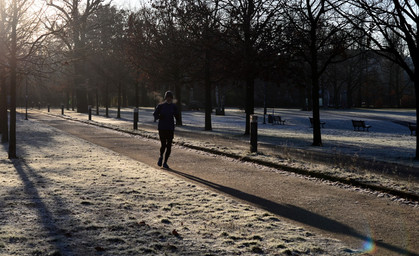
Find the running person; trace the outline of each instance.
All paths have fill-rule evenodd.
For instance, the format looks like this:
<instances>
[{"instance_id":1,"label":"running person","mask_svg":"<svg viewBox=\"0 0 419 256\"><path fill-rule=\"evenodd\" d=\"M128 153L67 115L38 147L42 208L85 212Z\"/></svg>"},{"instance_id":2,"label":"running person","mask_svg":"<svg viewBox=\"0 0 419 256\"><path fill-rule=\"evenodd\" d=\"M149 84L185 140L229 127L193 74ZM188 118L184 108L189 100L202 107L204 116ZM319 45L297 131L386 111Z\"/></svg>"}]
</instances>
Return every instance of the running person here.
<instances>
[{"instance_id":1,"label":"running person","mask_svg":"<svg viewBox=\"0 0 419 256\"><path fill-rule=\"evenodd\" d=\"M171 152L172 141L173 141L175 125L174 120L178 121L178 111L176 106L173 102L173 94L171 91L167 91L164 96L164 102L158 105L153 113L155 120L159 120L158 124L159 136L161 142L160 155L158 162L158 166L162 166L165 168L169 168L167 162L170 156Z\"/></svg>"}]
</instances>

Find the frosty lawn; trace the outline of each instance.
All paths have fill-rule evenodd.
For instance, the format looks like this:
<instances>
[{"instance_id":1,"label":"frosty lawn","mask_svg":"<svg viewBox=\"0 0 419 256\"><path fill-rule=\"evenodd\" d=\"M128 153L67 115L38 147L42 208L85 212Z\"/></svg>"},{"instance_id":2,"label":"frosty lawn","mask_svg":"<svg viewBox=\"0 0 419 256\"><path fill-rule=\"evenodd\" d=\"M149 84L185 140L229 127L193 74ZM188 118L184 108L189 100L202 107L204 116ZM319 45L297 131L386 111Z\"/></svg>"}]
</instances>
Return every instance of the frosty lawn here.
<instances>
[{"instance_id":1,"label":"frosty lawn","mask_svg":"<svg viewBox=\"0 0 419 256\"><path fill-rule=\"evenodd\" d=\"M349 255L351 251L338 241L318 236L303 229L286 223L269 213L212 192L151 167L74 137L63 134L56 130L34 121L25 121L18 119L19 142L18 153L21 159L10 161L4 148L0 151L3 159L0 163L0 255L142 255L146 254L173 255L251 255L262 253L273 255L282 253L304 255Z\"/></svg>"},{"instance_id":2,"label":"frosty lawn","mask_svg":"<svg viewBox=\"0 0 419 256\"><path fill-rule=\"evenodd\" d=\"M343 154L360 155L371 158L408 165L419 166L418 162L412 161L415 151L415 142L414 137L410 136L410 132L407 126L407 122L416 123L414 110L403 110L391 109L387 110L365 109L356 109L352 110L321 110L321 118L326 124L322 131L322 135L324 146L321 150L326 151L337 151ZM263 124L263 109L256 109L255 114L259 116L259 141L262 142L301 148L306 148L312 143L312 130L309 124L310 112L297 109L269 109L268 114L280 115L286 121L285 125L277 125L267 124ZM238 109L227 109L225 116L212 115L213 129L210 133L228 136L234 136L241 135L244 131L245 120L243 111ZM184 126L175 128L180 131L198 131L203 132L204 122L204 113L196 111L184 111L182 114ZM110 109L110 118L104 118L104 109L101 109L100 116L93 115L93 121L114 125L121 125L125 122L132 127L133 109L121 109L121 119L116 119L116 109ZM153 124L152 108L141 108L139 112L139 129L143 128L140 124ZM354 131L351 122L353 120L363 120L372 127L369 132ZM66 110L65 115L87 120L87 115ZM58 109L51 112L58 114Z\"/></svg>"}]
</instances>

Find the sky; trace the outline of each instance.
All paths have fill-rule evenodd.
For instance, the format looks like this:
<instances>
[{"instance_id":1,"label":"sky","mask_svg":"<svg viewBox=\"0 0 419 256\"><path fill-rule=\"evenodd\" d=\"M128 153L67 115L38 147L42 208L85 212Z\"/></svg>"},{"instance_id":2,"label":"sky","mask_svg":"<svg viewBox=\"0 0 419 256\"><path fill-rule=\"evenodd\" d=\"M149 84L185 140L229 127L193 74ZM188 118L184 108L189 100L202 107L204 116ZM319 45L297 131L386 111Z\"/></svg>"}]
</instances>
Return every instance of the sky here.
<instances>
[{"instance_id":1,"label":"sky","mask_svg":"<svg viewBox=\"0 0 419 256\"><path fill-rule=\"evenodd\" d=\"M141 4L145 2L145 0L112 0L112 4L120 8L134 10L139 8Z\"/></svg>"}]
</instances>

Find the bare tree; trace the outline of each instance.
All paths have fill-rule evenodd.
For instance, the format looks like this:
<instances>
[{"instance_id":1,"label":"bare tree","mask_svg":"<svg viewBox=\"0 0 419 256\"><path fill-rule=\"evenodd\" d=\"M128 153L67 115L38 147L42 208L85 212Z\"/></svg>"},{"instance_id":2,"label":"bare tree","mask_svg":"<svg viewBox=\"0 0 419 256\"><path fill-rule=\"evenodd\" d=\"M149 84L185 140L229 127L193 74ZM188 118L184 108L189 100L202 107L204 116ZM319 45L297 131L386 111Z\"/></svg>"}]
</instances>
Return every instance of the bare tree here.
<instances>
[{"instance_id":1,"label":"bare tree","mask_svg":"<svg viewBox=\"0 0 419 256\"><path fill-rule=\"evenodd\" d=\"M277 33L281 18L280 12L283 8L282 1L274 0L222 0L222 6L227 20L225 23L226 29L229 34L229 41L233 43L239 54L238 65L244 78L246 90L246 98L245 102L246 116L246 121L245 134L250 134L250 117L254 112L254 92L255 80L260 71L261 64L263 60L261 52L272 42L272 37Z\"/></svg>"},{"instance_id":2,"label":"bare tree","mask_svg":"<svg viewBox=\"0 0 419 256\"><path fill-rule=\"evenodd\" d=\"M346 27L346 23L338 19L331 5L325 0L293 0L287 2L286 15L289 22L288 30L294 35L289 43L291 50L296 53L296 57L300 57L309 64L310 69L311 91L313 118L313 146L322 146L321 132L320 127L320 107L319 103L320 77L324 73L328 66L338 60L337 57L343 53L348 46Z\"/></svg>"},{"instance_id":3,"label":"bare tree","mask_svg":"<svg viewBox=\"0 0 419 256\"><path fill-rule=\"evenodd\" d=\"M63 41L67 48L68 62L72 63L74 71L74 86L77 102L77 111L83 113L87 112L88 98L87 88L88 82L86 71L86 57L88 53L88 47L86 36L88 32L99 24L89 24L89 19L93 14L99 10L104 0L51 0L47 4L55 10L54 15L50 15L44 25L59 38Z\"/></svg>"},{"instance_id":4,"label":"bare tree","mask_svg":"<svg viewBox=\"0 0 419 256\"><path fill-rule=\"evenodd\" d=\"M398 64L402 67L414 83L416 100L416 120L419 121L419 44L419 30L418 32L419 21L418 2L414 0L353 0L349 1L341 1L349 4L340 4L335 7L337 11L357 28L364 39L364 45L368 48ZM415 158L419 161L419 135L416 138L416 151ZM360 24L366 24L362 27Z\"/></svg>"},{"instance_id":5,"label":"bare tree","mask_svg":"<svg viewBox=\"0 0 419 256\"><path fill-rule=\"evenodd\" d=\"M145 86L145 80L154 69L150 67L154 65L155 61L152 61L154 55L152 51L152 47L154 38L155 25L151 8L143 7L135 13L130 13L128 20L127 36L126 37L128 61L132 66L134 70L136 79L135 88L135 95L136 107L139 107L139 87L141 81L144 88Z\"/></svg>"},{"instance_id":6,"label":"bare tree","mask_svg":"<svg viewBox=\"0 0 419 256\"><path fill-rule=\"evenodd\" d=\"M192 70L193 75L198 82L203 82L205 94L205 130L212 130L212 123L211 119L212 107L212 92L213 84L216 80L220 80L221 74L220 70L216 70L217 63L221 63L221 49L222 43L220 43L221 35L221 27L220 25L222 20L220 6L220 0L214 0L210 1L204 0L182 0L185 4L185 11L181 12L180 21L190 39L190 47L195 53L195 70Z\"/></svg>"},{"instance_id":7,"label":"bare tree","mask_svg":"<svg viewBox=\"0 0 419 256\"><path fill-rule=\"evenodd\" d=\"M154 2L151 8L144 8L137 13L130 16L129 21L129 48L131 61L135 65L139 72L140 76L145 77L155 85L160 85L165 90L169 89L174 90L176 100L179 113L179 117L177 121L177 125L182 125L182 90L191 80L190 68L193 66L192 53L188 48L189 42L187 35L179 21L180 16L179 12L183 12L185 5L180 1L160 0ZM161 91L155 88L161 95Z\"/></svg>"},{"instance_id":8,"label":"bare tree","mask_svg":"<svg viewBox=\"0 0 419 256\"><path fill-rule=\"evenodd\" d=\"M2 134L1 140L2 144L8 142L9 137L8 132L8 122L7 99L7 85L6 81L7 77L7 72L6 67L7 63L1 63L0 72L0 130ZM7 48L7 14L6 7L4 1L0 1L0 56L0 60L6 60Z\"/></svg>"},{"instance_id":9,"label":"bare tree","mask_svg":"<svg viewBox=\"0 0 419 256\"><path fill-rule=\"evenodd\" d=\"M22 63L28 62L35 52L39 50L43 42L48 34L43 34L40 29L41 19L44 13L44 6L39 6L35 1L25 0L13 0L2 5L2 20L6 22L2 26L4 41L7 50L3 64L7 71L10 82L10 118L9 141L9 158L16 158L16 92L18 84L18 73L24 73L23 67L25 67Z\"/></svg>"},{"instance_id":10,"label":"bare tree","mask_svg":"<svg viewBox=\"0 0 419 256\"><path fill-rule=\"evenodd\" d=\"M91 48L91 52L87 57L88 67L97 74L88 75L90 81L96 81L92 84L91 91L95 91L96 95L96 101L98 101L99 88L103 92L105 100L105 105L108 106L109 93L109 89L117 89L117 104L118 106L117 117L120 118L120 110L122 105L126 105L126 101L124 101L123 92L126 91L126 85L131 72L128 66L128 62L126 51L126 32L125 30L127 14L123 11L118 10L114 7L106 5L100 8L89 20L92 25L97 24L101 24L87 33L87 41ZM105 86L99 86L100 83L105 84Z\"/></svg>"}]
</instances>

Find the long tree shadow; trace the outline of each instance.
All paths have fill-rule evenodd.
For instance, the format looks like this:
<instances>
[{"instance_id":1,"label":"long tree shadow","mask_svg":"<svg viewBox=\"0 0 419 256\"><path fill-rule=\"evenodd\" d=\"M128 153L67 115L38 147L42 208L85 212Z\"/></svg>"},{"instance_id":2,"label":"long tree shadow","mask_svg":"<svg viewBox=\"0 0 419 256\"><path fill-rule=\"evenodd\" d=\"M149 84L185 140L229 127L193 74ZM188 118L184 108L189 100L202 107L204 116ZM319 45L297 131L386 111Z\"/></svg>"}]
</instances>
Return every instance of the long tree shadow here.
<instances>
[{"instance_id":1,"label":"long tree shadow","mask_svg":"<svg viewBox=\"0 0 419 256\"><path fill-rule=\"evenodd\" d=\"M188 179L205 185L209 187L230 195L237 198L251 203L259 207L272 213L295 221L310 226L329 232L351 236L367 243L371 243L372 239L371 237L362 234L352 228L351 227L334 220L306 210L297 206L288 204L281 204L241 191L205 180L198 177L175 170L171 169L168 171L184 177ZM396 246L380 241L372 241L378 246L399 254L416 256L419 254L407 250L407 249Z\"/></svg>"},{"instance_id":2,"label":"long tree shadow","mask_svg":"<svg viewBox=\"0 0 419 256\"><path fill-rule=\"evenodd\" d=\"M44 202L37 189L37 184L45 184L46 181L40 176L35 173L25 162L23 159L17 159L12 161L15 168L19 176L23 183L23 192L27 195L27 199L32 201L35 206L35 208L38 212L39 222L44 227L47 232L48 237L53 237L56 239L49 239L57 252L61 255L75 255L70 245L65 241L69 238L66 237L66 230L56 225L54 218L54 215L49 208ZM60 198L54 195L55 206L60 207L61 212L67 210L62 208L66 203ZM71 216L66 216L69 218Z\"/></svg>"}]
</instances>

